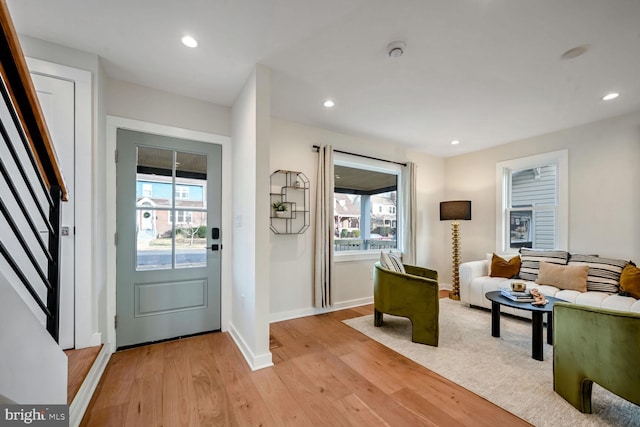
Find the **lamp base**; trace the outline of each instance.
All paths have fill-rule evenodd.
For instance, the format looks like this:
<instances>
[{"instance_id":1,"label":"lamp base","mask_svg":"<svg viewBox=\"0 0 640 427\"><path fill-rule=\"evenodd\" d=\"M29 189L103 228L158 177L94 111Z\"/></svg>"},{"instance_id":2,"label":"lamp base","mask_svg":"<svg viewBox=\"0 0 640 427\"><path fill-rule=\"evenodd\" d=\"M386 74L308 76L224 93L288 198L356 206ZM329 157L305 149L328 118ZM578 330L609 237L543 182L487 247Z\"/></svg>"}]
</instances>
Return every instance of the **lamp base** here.
<instances>
[{"instance_id":1,"label":"lamp base","mask_svg":"<svg viewBox=\"0 0 640 427\"><path fill-rule=\"evenodd\" d=\"M459 221L453 221L452 224L452 289L449 298L453 300L460 300L459 275L460 253L460 240Z\"/></svg>"}]
</instances>

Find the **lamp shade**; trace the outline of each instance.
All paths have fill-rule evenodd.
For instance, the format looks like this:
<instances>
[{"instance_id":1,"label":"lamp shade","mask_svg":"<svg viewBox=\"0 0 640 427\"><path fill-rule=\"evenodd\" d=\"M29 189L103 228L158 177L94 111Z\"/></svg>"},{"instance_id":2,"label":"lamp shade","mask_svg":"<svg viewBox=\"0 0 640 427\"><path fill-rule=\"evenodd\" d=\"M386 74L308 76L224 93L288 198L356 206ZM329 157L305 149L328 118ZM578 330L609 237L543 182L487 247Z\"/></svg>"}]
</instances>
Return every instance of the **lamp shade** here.
<instances>
[{"instance_id":1,"label":"lamp shade","mask_svg":"<svg viewBox=\"0 0 640 427\"><path fill-rule=\"evenodd\" d=\"M471 201L447 201L445 202L440 202L440 220L471 220Z\"/></svg>"}]
</instances>

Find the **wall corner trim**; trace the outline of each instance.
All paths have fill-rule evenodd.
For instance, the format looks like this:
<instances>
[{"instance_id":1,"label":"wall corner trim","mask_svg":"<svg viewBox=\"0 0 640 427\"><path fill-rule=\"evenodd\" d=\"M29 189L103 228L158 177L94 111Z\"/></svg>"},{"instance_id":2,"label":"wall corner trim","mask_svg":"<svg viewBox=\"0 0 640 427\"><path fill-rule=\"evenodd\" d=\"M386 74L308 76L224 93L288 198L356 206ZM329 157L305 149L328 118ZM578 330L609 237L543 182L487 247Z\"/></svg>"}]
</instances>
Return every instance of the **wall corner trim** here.
<instances>
[{"instance_id":1,"label":"wall corner trim","mask_svg":"<svg viewBox=\"0 0 640 427\"><path fill-rule=\"evenodd\" d=\"M234 325L230 321L229 332L233 340L245 359L251 370L254 371L273 366L272 358L272 354L269 352L259 355L254 354L238 332Z\"/></svg>"}]
</instances>

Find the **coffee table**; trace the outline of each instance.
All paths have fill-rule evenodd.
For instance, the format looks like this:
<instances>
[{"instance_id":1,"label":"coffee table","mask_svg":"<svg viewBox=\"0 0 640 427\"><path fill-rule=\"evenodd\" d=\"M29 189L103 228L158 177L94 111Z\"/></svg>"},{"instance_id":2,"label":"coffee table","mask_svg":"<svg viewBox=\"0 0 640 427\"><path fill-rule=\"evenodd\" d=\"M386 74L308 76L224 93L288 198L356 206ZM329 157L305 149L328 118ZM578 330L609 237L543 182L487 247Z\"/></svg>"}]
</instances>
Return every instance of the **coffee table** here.
<instances>
[{"instance_id":1,"label":"coffee table","mask_svg":"<svg viewBox=\"0 0 640 427\"><path fill-rule=\"evenodd\" d=\"M545 306L535 306L528 302L520 302L514 301L502 295L500 291L486 292L485 297L492 302L492 306L491 310L492 316L492 337L500 337L500 307L501 305L532 312L532 358L541 361L543 360L543 315L546 314L547 328L547 343L553 346L553 306L556 301L564 301L557 298L545 296L548 302Z\"/></svg>"}]
</instances>

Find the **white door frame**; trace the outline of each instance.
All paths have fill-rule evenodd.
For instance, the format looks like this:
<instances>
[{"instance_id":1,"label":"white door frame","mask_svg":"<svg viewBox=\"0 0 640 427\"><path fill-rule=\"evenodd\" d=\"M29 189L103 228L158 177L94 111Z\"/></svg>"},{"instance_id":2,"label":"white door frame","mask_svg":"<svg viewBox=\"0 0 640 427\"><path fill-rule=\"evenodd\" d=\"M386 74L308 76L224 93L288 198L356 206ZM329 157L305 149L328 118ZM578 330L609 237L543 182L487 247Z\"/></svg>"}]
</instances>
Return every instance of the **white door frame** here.
<instances>
[{"instance_id":1,"label":"white door frame","mask_svg":"<svg viewBox=\"0 0 640 427\"><path fill-rule=\"evenodd\" d=\"M232 267L231 258L232 227L231 218L232 214L231 197L231 141L230 137L148 122L107 115L106 130L106 192L104 196L106 201L106 269L107 303L107 327L106 336L104 340L113 353L116 348L116 332L114 319L116 314L116 247L115 243L116 223L116 173L115 152L117 145L117 132L118 128L166 136L218 144L222 146L222 188L221 225L221 244L223 248L221 255L221 329L226 332L229 328L231 300Z\"/></svg>"},{"instance_id":2,"label":"white door frame","mask_svg":"<svg viewBox=\"0 0 640 427\"><path fill-rule=\"evenodd\" d=\"M95 198L93 169L94 170L92 127L92 76L91 72L28 57L26 59L30 72L73 82L75 90L75 110L74 114L75 128L75 194L90 195L75 199L75 293L75 349L96 346L101 343L101 335L98 331L95 289L94 235L93 224L94 213L93 208Z\"/></svg>"}]
</instances>

